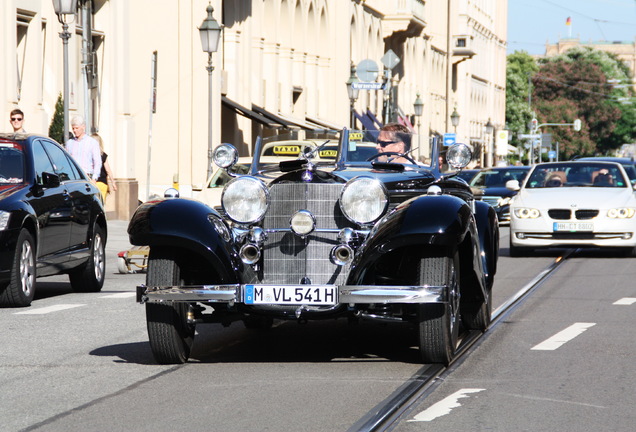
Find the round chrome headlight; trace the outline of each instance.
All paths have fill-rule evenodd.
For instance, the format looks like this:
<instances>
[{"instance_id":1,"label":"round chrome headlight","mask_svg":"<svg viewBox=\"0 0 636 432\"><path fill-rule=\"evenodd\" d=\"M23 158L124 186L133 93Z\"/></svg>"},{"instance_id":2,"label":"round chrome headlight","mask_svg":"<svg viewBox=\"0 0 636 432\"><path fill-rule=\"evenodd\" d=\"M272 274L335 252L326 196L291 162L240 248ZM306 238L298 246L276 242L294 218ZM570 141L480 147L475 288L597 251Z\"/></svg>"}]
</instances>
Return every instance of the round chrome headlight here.
<instances>
[{"instance_id":1,"label":"round chrome headlight","mask_svg":"<svg viewBox=\"0 0 636 432\"><path fill-rule=\"evenodd\" d=\"M341 193L339 202L343 214L351 221L358 224L367 224L378 220L385 212L389 204L388 193L384 185L376 179L369 177L356 177L348 182L344 187Z\"/></svg>"},{"instance_id":2,"label":"round chrome headlight","mask_svg":"<svg viewBox=\"0 0 636 432\"><path fill-rule=\"evenodd\" d=\"M472 152L470 148L465 144L458 143L454 145L447 151L446 156L447 161L449 165L456 169L463 168L469 164L472 158Z\"/></svg>"},{"instance_id":3,"label":"round chrome headlight","mask_svg":"<svg viewBox=\"0 0 636 432\"><path fill-rule=\"evenodd\" d=\"M256 222L263 218L267 209L269 202L269 191L265 184L256 178L249 176L243 176L231 180L226 186L222 194L221 203L224 210L230 219L238 223L247 224Z\"/></svg>"},{"instance_id":4,"label":"round chrome headlight","mask_svg":"<svg viewBox=\"0 0 636 432\"><path fill-rule=\"evenodd\" d=\"M230 144L225 143L218 146L214 149L213 158L215 164L221 168L227 168L235 164L238 160L238 152L235 147Z\"/></svg>"}]
</instances>

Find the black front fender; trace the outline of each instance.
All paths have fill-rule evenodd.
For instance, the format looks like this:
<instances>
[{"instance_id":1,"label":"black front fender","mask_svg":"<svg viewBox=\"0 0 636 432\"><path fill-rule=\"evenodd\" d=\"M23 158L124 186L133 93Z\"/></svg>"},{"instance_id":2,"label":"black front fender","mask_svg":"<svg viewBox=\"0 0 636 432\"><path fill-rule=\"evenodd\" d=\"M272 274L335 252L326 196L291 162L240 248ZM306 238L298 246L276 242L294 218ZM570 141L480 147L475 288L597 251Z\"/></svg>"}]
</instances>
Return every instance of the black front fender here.
<instances>
[{"instance_id":1,"label":"black front fender","mask_svg":"<svg viewBox=\"0 0 636 432\"><path fill-rule=\"evenodd\" d=\"M189 199L169 199L165 200L147 202L138 207L132 217L128 227L128 232L131 244L141 246L170 247L176 250L184 250L192 253L212 266L218 278L215 282L226 283L235 283L239 281L239 273L241 269L241 264L232 245L218 233L210 218L217 218L220 223L221 219L217 212L208 206L198 201Z\"/></svg>"},{"instance_id":2,"label":"black front fender","mask_svg":"<svg viewBox=\"0 0 636 432\"><path fill-rule=\"evenodd\" d=\"M406 250L412 246L429 246L441 248L454 252L470 232L474 230L473 214L466 202L456 197L449 195L423 196L404 202L375 225L354 259L349 279L350 283L363 280L365 271L384 255L393 251L404 248Z\"/></svg>"}]
</instances>

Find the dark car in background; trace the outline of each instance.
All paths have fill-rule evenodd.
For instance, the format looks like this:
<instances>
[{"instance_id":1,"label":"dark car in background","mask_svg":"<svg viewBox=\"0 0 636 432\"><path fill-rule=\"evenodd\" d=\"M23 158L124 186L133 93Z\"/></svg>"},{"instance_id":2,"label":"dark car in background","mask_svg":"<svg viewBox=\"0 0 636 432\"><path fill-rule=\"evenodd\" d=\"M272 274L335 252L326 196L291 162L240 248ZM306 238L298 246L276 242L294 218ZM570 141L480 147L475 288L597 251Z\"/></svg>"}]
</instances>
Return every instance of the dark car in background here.
<instances>
[{"instance_id":1,"label":"dark car in background","mask_svg":"<svg viewBox=\"0 0 636 432\"><path fill-rule=\"evenodd\" d=\"M232 178L223 188L221 213L200 201L182 198L167 198L142 204L130 220L128 231L132 245L150 246L146 285L137 287L137 300L145 304L148 335L153 354L158 363L184 363L189 357L197 324L218 323L225 325L241 320L247 328L271 328L274 319L305 323L311 320L344 318L353 323L366 320L406 325L414 331L423 363L449 363L454 358L463 330L486 331L491 317L493 281L497 265L499 238L496 214L488 204L475 202L469 185L452 174L441 174L437 167L420 165L407 154L378 150L378 146L408 141L411 137L379 137L376 131L351 131L346 129L318 137L319 132L298 132L257 140L249 172ZM213 152L217 165L230 171L239 158L234 146L223 144ZM458 169L470 162L471 152L463 143L447 150L448 163ZM261 163L271 146L272 138L279 163Z\"/></svg>"},{"instance_id":2,"label":"dark car in background","mask_svg":"<svg viewBox=\"0 0 636 432\"><path fill-rule=\"evenodd\" d=\"M471 181L470 184L476 199L485 201L494 208L497 214L500 223L506 223L510 221L509 203L511 199L517 192L506 188L506 182L510 180L517 180L521 185L531 167L527 166L506 166L504 167L497 167L487 168L480 170Z\"/></svg>"},{"instance_id":3,"label":"dark car in background","mask_svg":"<svg viewBox=\"0 0 636 432\"><path fill-rule=\"evenodd\" d=\"M72 289L77 292L93 292L102 290L105 272L105 247L107 235L106 219L99 191L69 154L58 144L49 138L33 135L0 134L0 244L0 306L18 307L31 305L35 291L36 277L63 274L69 274Z\"/></svg>"},{"instance_id":4,"label":"dark car in background","mask_svg":"<svg viewBox=\"0 0 636 432\"><path fill-rule=\"evenodd\" d=\"M457 177L463 179L466 183L470 184L470 183L475 176L482 170L480 169L464 169L457 173Z\"/></svg>"}]
</instances>

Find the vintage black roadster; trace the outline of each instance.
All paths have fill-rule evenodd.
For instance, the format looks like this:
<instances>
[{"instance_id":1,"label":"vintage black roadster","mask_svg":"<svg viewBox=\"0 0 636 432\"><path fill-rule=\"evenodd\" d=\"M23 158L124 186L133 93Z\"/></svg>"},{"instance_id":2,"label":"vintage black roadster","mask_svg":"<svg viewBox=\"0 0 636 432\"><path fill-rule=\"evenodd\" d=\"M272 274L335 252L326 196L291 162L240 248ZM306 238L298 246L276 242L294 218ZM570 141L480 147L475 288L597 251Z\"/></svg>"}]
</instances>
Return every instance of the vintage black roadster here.
<instances>
[{"instance_id":1,"label":"vintage black roadster","mask_svg":"<svg viewBox=\"0 0 636 432\"><path fill-rule=\"evenodd\" d=\"M406 153L385 152L377 132L344 130L321 133L299 132L257 140L252 163L246 175L232 172L238 156L234 146L223 144L214 150L215 163L233 177L224 188L220 206L216 209L198 200L179 198L176 190L167 191L165 198L141 204L127 227L131 244L150 247L146 284L137 288L137 301L145 304L150 345L157 363L184 363L189 357L197 324L243 322L247 328L269 328L275 319L306 321L320 319L346 317L355 322L366 319L412 324L418 338L422 362L449 364L455 355L461 331L486 331L490 322L492 302L491 292L498 259L499 235L496 214L489 204L474 200L469 186L454 173L441 174L437 166L438 144L432 143L431 166L423 165L412 158L413 147ZM462 144L447 149L447 162L459 171L471 160L471 150Z\"/></svg>"}]
</instances>

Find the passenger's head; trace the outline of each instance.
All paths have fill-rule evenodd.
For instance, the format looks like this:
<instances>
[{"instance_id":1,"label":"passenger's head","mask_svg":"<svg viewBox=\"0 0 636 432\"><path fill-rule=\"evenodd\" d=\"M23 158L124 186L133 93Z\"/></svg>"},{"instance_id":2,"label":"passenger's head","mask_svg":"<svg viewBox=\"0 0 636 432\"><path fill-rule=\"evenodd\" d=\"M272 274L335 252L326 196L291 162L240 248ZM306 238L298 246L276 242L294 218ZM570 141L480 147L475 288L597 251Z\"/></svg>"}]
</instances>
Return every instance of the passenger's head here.
<instances>
[{"instance_id":1,"label":"passenger's head","mask_svg":"<svg viewBox=\"0 0 636 432\"><path fill-rule=\"evenodd\" d=\"M10 122L14 132L22 132L23 130L24 114L21 110L16 108L10 112Z\"/></svg>"}]
</instances>

